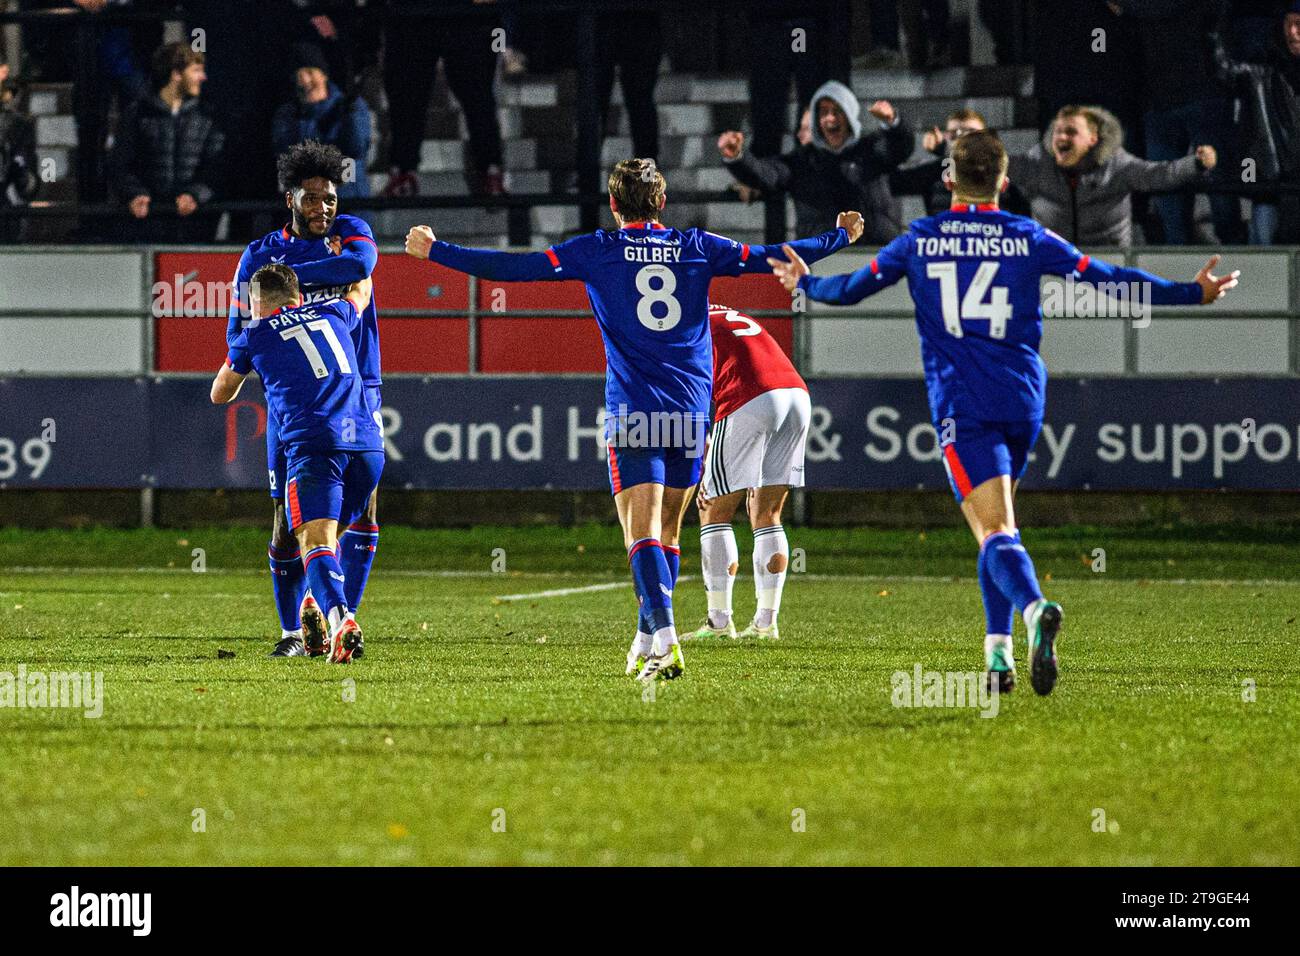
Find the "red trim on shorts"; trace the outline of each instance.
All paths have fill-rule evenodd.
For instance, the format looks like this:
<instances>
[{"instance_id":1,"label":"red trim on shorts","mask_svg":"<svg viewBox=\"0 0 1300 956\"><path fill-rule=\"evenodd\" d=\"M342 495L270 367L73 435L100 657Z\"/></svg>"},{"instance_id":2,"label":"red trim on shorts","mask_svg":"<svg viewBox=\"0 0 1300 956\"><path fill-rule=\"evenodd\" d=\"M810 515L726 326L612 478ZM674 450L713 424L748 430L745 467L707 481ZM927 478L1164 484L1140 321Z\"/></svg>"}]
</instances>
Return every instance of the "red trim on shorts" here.
<instances>
[{"instance_id":1,"label":"red trim on shorts","mask_svg":"<svg viewBox=\"0 0 1300 956\"><path fill-rule=\"evenodd\" d=\"M944 457L949 466L954 482L957 486L959 494L964 498L969 495L972 490L972 486L967 474L955 450L955 445L949 444L943 448Z\"/></svg>"},{"instance_id":2,"label":"red trim on shorts","mask_svg":"<svg viewBox=\"0 0 1300 956\"><path fill-rule=\"evenodd\" d=\"M553 248L547 248L544 253L555 269L560 269L561 265L557 255Z\"/></svg>"},{"instance_id":3,"label":"red trim on shorts","mask_svg":"<svg viewBox=\"0 0 1300 956\"><path fill-rule=\"evenodd\" d=\"M620 493L623 489L615 450L613 444L607 445L610 468L613 490L615 494Z\"/></svg>"},{"instance_id":4,"label":"red trim on shorts","mask_svg":"<svg viewBox=\"0 0 1300 956\"><path fill-rule=\"evenodd\" d=\"M742 263L748 260L750 253L750 245L742 243L740 259Z\"/></svg>"},{"instance_id":5,"label":"red trim on shorts","mask_svg":"<svg viewBox=\"0 0 1300 956\"><path fill-rule=\"evenodd\" d=\"M301 523L301 513L297 490L296 478L292 478L287 484L286 493L289 506L291 526L296 529Z\"/></svg>"},{"instance_id":6,"label":"red trim on shorts","mask_svg":"<svg viewBox=\"0 0 1300 956\"><path fill-rule=\"evenodd\" d=\"M870 264L870 270L872 274L879 275L880 269L877 260L873 258Z\"/></svg>"},{"instance_id":7,"label":"red trim on shorts","mask_svg":"<svg viewBox=\"0 0 1300 956\"><path fill-rule=\"evenodd\" d=\"M1085 255L1081 257L1076 265L1075 270L1076 271L1082 274L1088 267L1090 263L1090 256Z\"/></svg>"}]
</instances>

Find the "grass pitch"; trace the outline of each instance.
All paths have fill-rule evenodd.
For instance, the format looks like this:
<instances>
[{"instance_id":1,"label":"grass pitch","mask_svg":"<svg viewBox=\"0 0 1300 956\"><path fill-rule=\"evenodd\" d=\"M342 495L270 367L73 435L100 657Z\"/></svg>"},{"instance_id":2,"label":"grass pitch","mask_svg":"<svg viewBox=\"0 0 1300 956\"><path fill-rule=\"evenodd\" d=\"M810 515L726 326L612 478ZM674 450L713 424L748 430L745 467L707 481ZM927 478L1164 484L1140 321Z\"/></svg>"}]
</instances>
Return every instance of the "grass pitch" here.
<instances>
[{"instance_id":1,"label":"grass pitch","mask_svg":"<svg viewBox=\"0 0 1300 956\"><path fill-rule=\"evenodd\" d=\"M1024 532L1048 594L1065 604L1061 684L1049 699L1029 690L1022 626L1015 636L1023 683L988 720L974 707L895 708L891 674L981 669L983 618L974 576L974 545L965 532L791 529L806 570L788 581L778 643L689 642L685 678L658 686L652 700L621 673L635 608L616 528L418 531L386 526L362 614L368 657L349 667L264 657L278 633L264 561L262 530L0 532L0 671L103 671L103 717L62 709L0 709L0 864L1300 864L1300 811L1295 800L1300 744L1300 569L1294 561L1294 531L1069 528ZM676 603L681 624L695 624L705 611L694 531L688 529ZM753 608L752 580L741 574L736 610L743 623ZM595 585L605 589L501 601L500 597ZM739 526L743 571L750 551L747 530ZM1093 572L1096 548L1105 549L1106 571ZM498 547L507 570L491 570ZM206 571L192 570L200 547Z\"/></svg>"}]
</instances>

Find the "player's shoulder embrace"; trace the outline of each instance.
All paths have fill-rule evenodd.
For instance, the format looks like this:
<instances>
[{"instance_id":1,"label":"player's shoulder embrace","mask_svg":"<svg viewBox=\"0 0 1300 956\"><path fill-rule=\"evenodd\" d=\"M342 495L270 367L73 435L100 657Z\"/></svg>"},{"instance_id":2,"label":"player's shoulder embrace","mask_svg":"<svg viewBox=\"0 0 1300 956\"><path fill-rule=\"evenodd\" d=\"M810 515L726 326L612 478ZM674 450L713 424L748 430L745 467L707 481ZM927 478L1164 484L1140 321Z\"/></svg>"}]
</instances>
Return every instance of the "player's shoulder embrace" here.
<instances>
[{"instance_id":1,"label":"player's shoulder embrace","mask_svg":"<svg viewBox=\"0 0 1300 956\"><path fill-rule=\"evenodd\" d=\"M372 236L372 231L368 222L359 216L340 212L335 218L335 232L341 235L355 234L359 233L368 236Z\"/></svg>"}]
</instances>

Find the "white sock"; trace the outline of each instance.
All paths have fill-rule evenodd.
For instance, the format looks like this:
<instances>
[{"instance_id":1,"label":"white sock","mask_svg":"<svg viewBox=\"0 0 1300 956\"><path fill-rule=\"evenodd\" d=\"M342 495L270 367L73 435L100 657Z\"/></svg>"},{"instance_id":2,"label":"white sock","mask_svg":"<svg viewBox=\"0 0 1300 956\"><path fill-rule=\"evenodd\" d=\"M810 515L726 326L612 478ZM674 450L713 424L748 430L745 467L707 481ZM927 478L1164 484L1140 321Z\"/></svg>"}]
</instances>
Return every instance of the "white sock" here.
<instances>
[{"instance_id":1,"label":"white sock","mask_svg":"<svg viewBox=\"0 0 1300 956\"><path fill-rule=\"evenodd\" d=\"M651 635L641 631L638 631L634 639L632 650L633 656L642 656L649 655L652 650L653 643L653 639Z\"/></svg>"},{"instance_id":2,"label":"white sock","mask_svg":"<svg viewBox=\"0 0 1300 956\"><path fill-rule=\"evenodd\" d=\"M303 636L303 632L301 628L296 630L292 630L282 629L282 640L292 638L301 640Z\"/></svg>"},{"instance_id":3,"label":"white sock","mask_svg":"<svg viewBox=\"0 0 1300 956\"><path fill-rule=\"evenodd\" d=\"M730 524L715 523L702 526L700 534L701 546L701 571L705 584L708 603L710 626L717 628L726 626L732 615L732 599L735 577L730 568L738 564L739 554L734 530Z\"/></svg>"},{"instance_id":4,"label":"white sock","mask_svg":"<svg viewBox=\"0 0 1300 956\"><path fill-rule=\"evenodd\" d=\"M1027 628L1032 628L1032 619L1035 612L1040 605L1046 599L1040 599L1032 602L1023 609L1022 614L1022 618Z\"/></svg>"},{"instance_id":5,"label":"white sock","mask_svg":"<svg viewBox=\"0 0 1300 956\"><path fill-rule=\"evenodd\" d=\"M344 607L340 605L330 610L328 614L328 620L331 632L332 633L338 630L346 618L345 616L346 612Z\"/></svg>"},{"instance_id":6,"label":"white sock","mask_svg":"<svg viewBox=\"0 0 1300 956\"><path fill-rule=\"evenodd\" d=\"M986 634L984 644L986 663L990 660L993 652L998 649L1002 649L1005 660L1009 663L1013 661L1013 640L1011 635Z\"/></svg>"},{"instance_id":7,"label":"white sock","mask_svg":"<svg viewBox=\"0 0 1300 956\"><path fill-rule=\"evenodd\" d=\"M652 650L653 656L661 656L669 651L672 645L678 644L678 638L673 625L658 629L653 636Z\"/></svg>"},{"instance_id":8,"label":"white sock","mask_svg":"<svg viewBox=\"0 0 1300 956\"><path fill-rule=\"evenodd\" d=\"M754 620L757 627L767 627L774 623L779 612L786 571L774 572L768 570L768 566L774 556L783 555L784 565L788 569L789 555L789 544L782 525L756 529L754 533L753 565L758 609Z\"/></svg>"}]
</instances>

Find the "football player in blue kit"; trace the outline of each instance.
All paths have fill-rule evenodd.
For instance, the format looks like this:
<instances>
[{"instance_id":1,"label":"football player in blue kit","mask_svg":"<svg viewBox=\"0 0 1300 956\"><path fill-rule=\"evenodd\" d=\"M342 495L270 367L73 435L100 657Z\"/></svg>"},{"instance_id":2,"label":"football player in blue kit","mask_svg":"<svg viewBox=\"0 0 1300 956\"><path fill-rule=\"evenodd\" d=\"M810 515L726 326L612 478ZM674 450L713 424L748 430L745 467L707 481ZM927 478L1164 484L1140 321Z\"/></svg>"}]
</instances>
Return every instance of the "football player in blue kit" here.
<instances>
[{"instance_id":1,"label":"football player in blue kit","mask_svg":"<svg viewBox=\"0 0 1300 956\"><path fill-rule=\"evenodd\" d=\"M361 645L362 633L346 595L344 570L336 555L339 526L347 527L365 508L377 486L384 462L382 431L366 394L365 375L353 343L370 300L371 280L367 278L349 287L341 298L304 304L297 276L287 264L262 266L253 274L249 287L251 320L230 345L227 361L214 380L210 396L215 404L229 403L236 397L249 371L257 370L267 398L268 418L275 416L286 461L285 493L289 526L299 548L305 576L328 625L328 651L330 662L349 663Z\"/></svg>"},{"instance_id":2,"label":"football player in blue kit","mask_svg":"<svg viewBox=\"0 0 1300 956\"><path fill-rule=\"evenodd\" d=\"M605 425L609 475L640 606L637 635L627 655L626 672L642 680L677 677L685 666L673 618L672 593L680 563L679 534L685 507L700 476L710 414L713 368L707 290L713 277L772 272L767 257L780 251L738 242L697 229L677 230L659 222L666 200L666 183L651 159L632 159L617 163L608 179L609 203L617 228L579 236L540 252L516 253L465 248L437 240L429 226L415 226L407 236L407 253L483 278L503 281L582 280L604 341L607 363ZM789 245L810 260L822 259L860 237L863 218L855 212L840 214L836 228L818 237L795 241Z\"/></svg>"},{"instance_id":3,"label":"football player in blue kit","mask_svg":"<svg viewBox=\"0 0 1300 956\"><path fill-rule=\"evenodd\" d=\"M1013 509L1014 494L1044 419L1047 371L1038 351L1042 332L1040 278L1051 275L1094 286L1103 283L1141 284L1148 292L1145 301L1157 305L1211 304L1236 285L1238 273L1220 277L1210 273L1219 259L1215 255L1190 283L1173 282L1142 271L1094 260L1034 220L1000 211L997 200L1007 183L1007 153L994 131L977 131L957 139L952 150L951 210L912 222L908 232L883 247L867 267L847 275L814 278L796 254L772 267L787 289L828 304L853 304L905 278L915 307L931 415L954 494L979 545L978 575L986 614L986 678L990 688L1006 693L1014 687L1013 607L1020 610L1027 629L1031 684L1040 696L1052 692L1059 674L1055 645L1063 622L1061 605L1043 598L1031 559L1021 539Z\"/></svg>"},{"instance_id":4,"label":"football player in blue kit","mask_svg":"<svg viewBox=\"0 0 1300 956\"><path fill-rule=\"evenodd\" d=\"M341 297L351 284L371 276L377 261L377 249L370 227L361 218L339 213L337 189L345 182L346 160L336 147L309 140L292 147L278 158L279 179L291 217L290 223L249 244L241 256L235 279L235 298L228 316L227 345L232 345L249 318L246 289L252 276L263 265L282 262L294 269L307 304ZM268 549L275 601L283 629L272 657L314 656L324 653L328 629L314 596L309 594L298 547L287 527L284 502L286 460L277 421L268 413L266 432L270 491L274 506L272 538ZM350 610L358 609L378 545L377 493L358 520L342 531L339 557L346 575L345 591ZM353 338L366 396L373 413L380 410L380 358L376 307L372 295Z\"/></svg>"}]
</instances>

